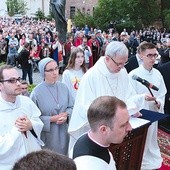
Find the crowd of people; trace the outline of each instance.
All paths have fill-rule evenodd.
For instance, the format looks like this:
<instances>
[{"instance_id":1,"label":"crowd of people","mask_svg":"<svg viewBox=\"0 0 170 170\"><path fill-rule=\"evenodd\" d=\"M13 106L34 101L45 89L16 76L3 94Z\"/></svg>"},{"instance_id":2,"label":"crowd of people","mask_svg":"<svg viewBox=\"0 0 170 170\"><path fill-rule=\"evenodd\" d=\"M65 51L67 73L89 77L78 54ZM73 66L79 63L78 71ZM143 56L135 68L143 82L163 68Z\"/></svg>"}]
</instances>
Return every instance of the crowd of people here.
<instances>
[{"instance_id":1,"label":"crowd of people","mask_svg":"<svg viewBox=\"0 0 170 170\"><path fill-rule=\"evenodd\" d=\"M62 158L70 164L70 170L75 168L76 163L77 170L94 169L99 169L103 170L116 169L116 164L111 154L107 148L112 143L118 144L122 142L124 138L132 129L129 120L131 116L136 117L141 117L140 109L147 109L152 111L170 113L169 107L170 95L170 84L167 72L170 64L170 35L165 31L160 31L154 28L150 28L137 31L132 31L128 33L125 28L120 34L112 29L109 29L107 33L98 29L89 29L87 24L83 30L73 27L72 33L67 35L67 42L61 42L55 29L55 21L37 21L24 18L20 21L0 18L0 61L7 64L0 67L0 120L1 124L0 137L0 168L10 170L14 165L14 169L25 164L29 167L28 161L36 160L39 154L41 155L46 154L53 155L54 160L58 153L66 156ZM157 169L161 167L162 159L157 141L158 121L149 126L141 167L142 170L148 169ZM33 80L32 75L34 71L39 71L43 81L34 88L30 95L28 92L28 84L33 84ZM158 89L158 91L150 90L139 82L134 80L134 74L154 84ZM22 71L22 77L20 77L14 66L21 67ZM59 74L62 68L62 80L59 82ZM49 149L53 151L44 150L39 152L41 148ZM26 81L28 73L29 83ZM68 154L72 159L67 159ZM11 155L10 160L7 155Z\"/></svg>"}]
</instances>

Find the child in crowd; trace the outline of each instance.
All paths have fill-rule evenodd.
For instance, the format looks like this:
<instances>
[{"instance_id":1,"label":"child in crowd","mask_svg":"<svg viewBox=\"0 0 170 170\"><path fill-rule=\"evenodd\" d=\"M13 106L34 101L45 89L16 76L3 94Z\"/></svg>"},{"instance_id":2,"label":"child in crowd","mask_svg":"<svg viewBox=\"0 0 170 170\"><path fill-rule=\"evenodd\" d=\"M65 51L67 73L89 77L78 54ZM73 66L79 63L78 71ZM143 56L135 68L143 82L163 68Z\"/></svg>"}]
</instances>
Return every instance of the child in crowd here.
<instances>
[{"instance_id":1,"label":"child in crowd","mask_svg":"<svg viewBox=\"0 0 170 170\"><path fill-rule=\"evenodd\" d=\"M74 99L75 100L76 95L79 85L81 79L85 72L87 71L85 61L84 51L78 47L74 47L76 48L73 48L69 59L68 64L65 71L63 73L62 77L62 81L65 85L66 84Z\"/></svg>"}]
</instances>

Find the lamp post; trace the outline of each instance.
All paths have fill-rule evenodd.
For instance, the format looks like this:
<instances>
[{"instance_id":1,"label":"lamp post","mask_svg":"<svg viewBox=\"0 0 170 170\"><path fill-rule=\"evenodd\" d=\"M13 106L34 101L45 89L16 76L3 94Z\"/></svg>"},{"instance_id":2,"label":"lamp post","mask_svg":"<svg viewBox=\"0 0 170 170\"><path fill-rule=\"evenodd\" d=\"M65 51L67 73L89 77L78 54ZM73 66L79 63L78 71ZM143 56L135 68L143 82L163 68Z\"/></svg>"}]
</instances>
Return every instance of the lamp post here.
<instances>
[{"instance_id":1,"label":"lamp post","mask_svg":"<svg viewBox=\"0 0 170 170\"><path fill-rule=\"evenodd\" d=\"M84 3L83 7L84 5L83 9L84 7L84 11L85 23L86 25L86 7L85 0L83 0L83 5Z\"/></svg>"}]
</instances>

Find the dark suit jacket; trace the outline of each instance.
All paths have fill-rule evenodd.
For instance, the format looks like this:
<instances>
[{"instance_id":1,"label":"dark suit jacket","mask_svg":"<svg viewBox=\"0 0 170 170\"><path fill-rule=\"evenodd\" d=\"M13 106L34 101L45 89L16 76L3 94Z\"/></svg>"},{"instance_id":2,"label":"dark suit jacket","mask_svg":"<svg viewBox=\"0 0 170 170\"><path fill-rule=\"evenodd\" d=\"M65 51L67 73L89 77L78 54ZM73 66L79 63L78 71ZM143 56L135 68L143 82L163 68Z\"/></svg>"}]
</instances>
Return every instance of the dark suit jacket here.
<instances>
[{"instance_id":1,"label":"dark suit jacket","mask_svg":"<svg viewBox=\"0 0 170 170\"><path fill-rule=\"evenodd\" d=\"M136 55L134 55L130 57L128 61L128 64L125 65L125 67L128 73L134 69L139 67L138 61L137 60Z\"/></svg>"},{"instance_id":2,"label":"dark suit jacket","mask_svg":"<svg viewBox=\"0 0 170 170\"><path fill-rule=\"evenodd\" d=\"M24 69L24 68L27 69L31 68L31 63L28 62L30 54L30 52L25 49L23 49L18 55L17 59L21 65L21 68Z\"/></svg>"},{"instance_id":3,"label":"dark suit jacket","mask_svg":"<svg viewBox=\"0 0 170 170\"><path fill-rule=\"evenodd\" d=\"M169 101L170 97L170 73L169 75L170 71L170 61L166 63L159 66L158 69L161 73L164 79L165 84L167 89L167 93L165 97L165 112L169 114L170 114L170 99Z\"/></svg>"}]
</instances>

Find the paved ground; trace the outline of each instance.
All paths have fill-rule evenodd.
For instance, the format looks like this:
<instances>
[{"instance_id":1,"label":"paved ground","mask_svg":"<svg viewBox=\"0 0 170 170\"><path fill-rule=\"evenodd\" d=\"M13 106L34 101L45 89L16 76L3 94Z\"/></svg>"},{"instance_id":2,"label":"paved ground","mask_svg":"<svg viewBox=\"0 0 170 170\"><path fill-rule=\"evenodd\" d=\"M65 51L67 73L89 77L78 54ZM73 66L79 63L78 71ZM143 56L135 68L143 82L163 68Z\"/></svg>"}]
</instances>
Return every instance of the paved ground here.
<instances>
[{"instance_id":1,"label":"paved ground","mask_svg":"<svg viewBox=\"0 0 170 170\"><path fill-rule=\"evenodd\" d=\"M39 84L42 80L42 79L39 72L33 72L33 82L35 85ZM18 71L20 75L21 78L22 76L22 70L18 68L16 68ZM59 80L61 80L61 74L59 77ZM28 79L28 75L27 78L27 80L29 83Z\"/></svg>"},{"instance_id":2,"label":"paved ground","mask_svg":"<svg viewBox=\"0 0 170 170\"><path fill-rule=\"evenodd\" d=\"M33 83L37 85L38 84L42 81L42 79L39 72L33 72ZM17 69L20 75L21 78L22 76L22 70L18 68ZM27 78L28 83L29 82L28 79L28 75Z\"/></svg>"}]
</instances>

